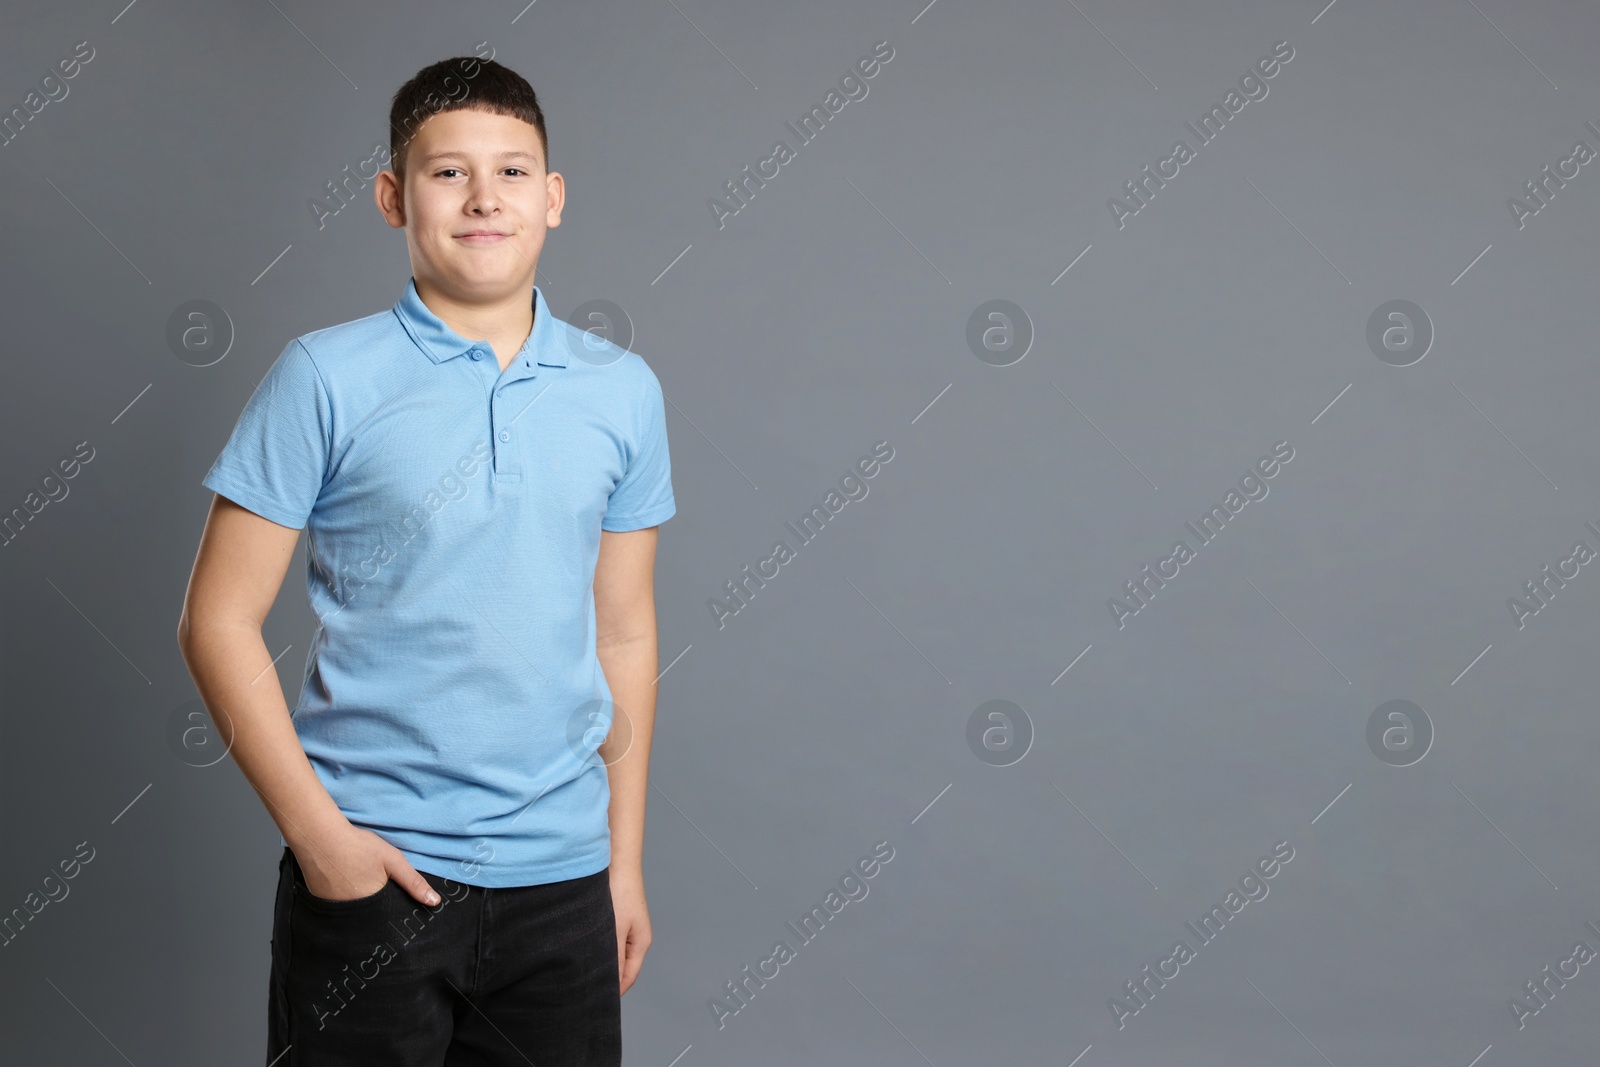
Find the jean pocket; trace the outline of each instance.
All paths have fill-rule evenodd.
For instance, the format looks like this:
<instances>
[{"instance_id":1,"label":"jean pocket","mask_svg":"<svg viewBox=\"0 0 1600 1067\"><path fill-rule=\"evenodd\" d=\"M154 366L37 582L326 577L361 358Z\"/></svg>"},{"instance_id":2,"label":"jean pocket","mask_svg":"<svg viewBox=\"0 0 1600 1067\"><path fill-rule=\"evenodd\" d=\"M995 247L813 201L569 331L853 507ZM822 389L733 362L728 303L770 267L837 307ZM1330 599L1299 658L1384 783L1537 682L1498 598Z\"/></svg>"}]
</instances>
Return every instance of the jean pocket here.
<instances>
[{"instance_id":1,"label":"jean pocket","mask_svg":"<svg viewBox=\"0 0 1600 1067\"><path fill-rule=\"evenodd\" d=\"M305 885L296 885L296 892L306 905L318 910L335 911L346 911L360 908L380 900L385 897L394 883L390 880L386 880L383 886L378 891L365 896L347 899L332 899L319 897L311 893Z\"/></svg>"},{"instance_id":2,"label":"jean pocket","mask_svg":"<svg viewBox=\"0 0 1600 1067\"><path fill-rule=\"evenodd\" d=\"M396 884L388 877L382 886L375 892L364 896L346 899L334 899L319 897L311 892L304 879L303 872L295 862L294 869L293 890L296 898L312 909L321 911L342 913L357 910L382 900Z\"/></svg>"}]
</instances>

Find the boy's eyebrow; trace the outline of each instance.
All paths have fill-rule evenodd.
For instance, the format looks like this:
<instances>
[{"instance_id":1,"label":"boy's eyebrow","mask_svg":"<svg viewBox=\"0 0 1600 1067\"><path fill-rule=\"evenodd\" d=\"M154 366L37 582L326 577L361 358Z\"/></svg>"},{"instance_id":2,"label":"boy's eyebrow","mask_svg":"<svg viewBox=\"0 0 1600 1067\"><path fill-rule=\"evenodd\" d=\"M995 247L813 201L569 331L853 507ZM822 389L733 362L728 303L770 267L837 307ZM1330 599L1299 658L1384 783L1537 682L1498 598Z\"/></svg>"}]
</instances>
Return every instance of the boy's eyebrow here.
<instances>
[{"instance_id":1,"label":"boy's eyebrow","mask_svg":"<svg viewBox=\"0 0 1600 1067\"><path fill-rule=\"evenodd\" d=\"M468 153L457 150L444 150L431 153L422 159L426 165L446 158L465 158ZM498 158L503 160L516 159L526 160L537 163L539 159L535 154L521 150L514 150L500 153Z\"/></svg>"}]
</instances>

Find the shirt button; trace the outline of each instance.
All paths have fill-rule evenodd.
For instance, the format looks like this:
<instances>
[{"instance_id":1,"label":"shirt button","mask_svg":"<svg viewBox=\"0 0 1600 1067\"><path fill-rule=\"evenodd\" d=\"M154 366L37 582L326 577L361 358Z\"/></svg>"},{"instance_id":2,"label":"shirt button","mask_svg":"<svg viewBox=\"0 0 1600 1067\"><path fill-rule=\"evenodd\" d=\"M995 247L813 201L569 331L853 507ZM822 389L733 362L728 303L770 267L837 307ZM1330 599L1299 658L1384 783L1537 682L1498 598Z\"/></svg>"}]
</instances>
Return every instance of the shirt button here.
<instances>
[{"instance_id":1,"label":"shirt button","mask_svg":"<svg viewBox=\"0 0 1600 1067\"><path fill-rule=\"evenodd\" d=\"M481 359L481 352L475 349L471 352L470 357L473 361L477 361Z\"/></svg>"},{"instance_id":2,"label":"shirt button","mask_svg":"<svg viewBox=\"0 0 1600 1067\"><path fill-rule=\"evenodd\" d=\"M505 442L509 441L510 434L508 430L502 430L499 435L500 441Z\"/></svg>"}]
</instances>

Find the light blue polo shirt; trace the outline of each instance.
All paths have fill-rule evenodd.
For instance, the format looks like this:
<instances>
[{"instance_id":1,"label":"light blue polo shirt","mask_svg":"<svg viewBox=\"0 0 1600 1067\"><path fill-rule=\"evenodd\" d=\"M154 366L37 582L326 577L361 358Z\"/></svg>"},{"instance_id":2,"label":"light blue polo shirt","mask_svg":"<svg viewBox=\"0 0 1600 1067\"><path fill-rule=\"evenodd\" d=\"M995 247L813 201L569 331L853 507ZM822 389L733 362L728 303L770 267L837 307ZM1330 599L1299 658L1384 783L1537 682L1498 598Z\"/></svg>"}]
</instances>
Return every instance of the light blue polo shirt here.
<instances>
[{"instance_id":1,"label":"light blue polo shirt","mask_svg":"<svg viewBox=\"0 0 1600 1067\"><path fill-rule=\"evenodd\" d=\"M642 358L553 317L536 287L531 336L502 373L489 344L457 335L421 301L412 279L393 309L298 337L285 347L254 391L203 485L277 524L307 531L307 591L318 622L307 656L292 724L317 775L346 817L398 847L418 870L488 888L540 884L595 874L610 863L608 770L596 750L612 723L611 693L597 657L593 583L601 531L629 531L657 525L675 514L661 385Z\"/></svg>"}]
</instances>

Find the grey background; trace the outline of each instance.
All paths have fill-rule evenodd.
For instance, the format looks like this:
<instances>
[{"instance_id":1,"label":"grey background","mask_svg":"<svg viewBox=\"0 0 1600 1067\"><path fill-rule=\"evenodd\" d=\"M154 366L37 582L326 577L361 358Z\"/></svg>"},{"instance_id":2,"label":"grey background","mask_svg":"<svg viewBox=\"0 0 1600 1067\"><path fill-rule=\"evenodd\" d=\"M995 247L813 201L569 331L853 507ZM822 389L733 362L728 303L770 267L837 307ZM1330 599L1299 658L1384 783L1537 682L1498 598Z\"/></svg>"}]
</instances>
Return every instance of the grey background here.
<instances>
[{"instance_id":1,"label":"grey background","mask_svg":"<svg viewBox=\"0 0 1600 1067\"><path fill-rule=\"evenodd\" d=\"M1580 3L1005 3L741 4L725 0L592 4L322 5L118 1L7 7L0 110L9 110L80 39L97 55L1 154L6 347L0 511L9 512L82 439L97 456L1 555L0 912L10 912L84 839L97 856L0 954L1 1041L8 1063L261 1063L277 831L234 766L188 767L166 745L168 716L194 693L173 636L209 495L199 484L254 384L289 337L391 306L409 274L403 239L363 200L317 228L306 202L382 138L390 93L419 67L487 42L540 93L569 207L539 266L555 314L600 297L624 306L665 391L679 514L662 528L657 587L662 665L645 864L655 942L623 1010L629 1064L1570 1064L1592 1055L1600 977L1591 963L1519 1031L1507 1002L1597 925L1595 631L1600 597L1590 565L1519 631L1505 602L1597 525L1594 328L1599 163L1588 165L1519 231L1505 202L1600 123L1600 10ZM719 631L707 604L880 439L895 457L798 558ZM1269 487L1120 631L1106 604L1281 439L1296 451ZM1120 231L1105 204L1282 39L1296 56L1212 143ZM706 205L881 39L896 51L870 85L720 232ZM1280 840L1296 852L1269 888L1120 1030L1107 1004ZM719 1032L707 1005L881 839L896 849L863 900L849 905ZM196 369L167 349L166 318L191 298L222 304L237 334L225 360ZM993 297L1020 304L1037 334L1025 359L995 368L966 347L967 316ZM1392 298L1417 302L1437 330L1425 359L1394 368L1366 346L1367 317ZM1420 705L1437 734L1420 763L1390 767L1366 745L1367 718L1394 698ZM1020 762L992 767L967 746L972 710L999 698L1021 706L1035 734ZM311 631L298 556L266 635L292 686Z\"/></svg>"}]
</instances>

